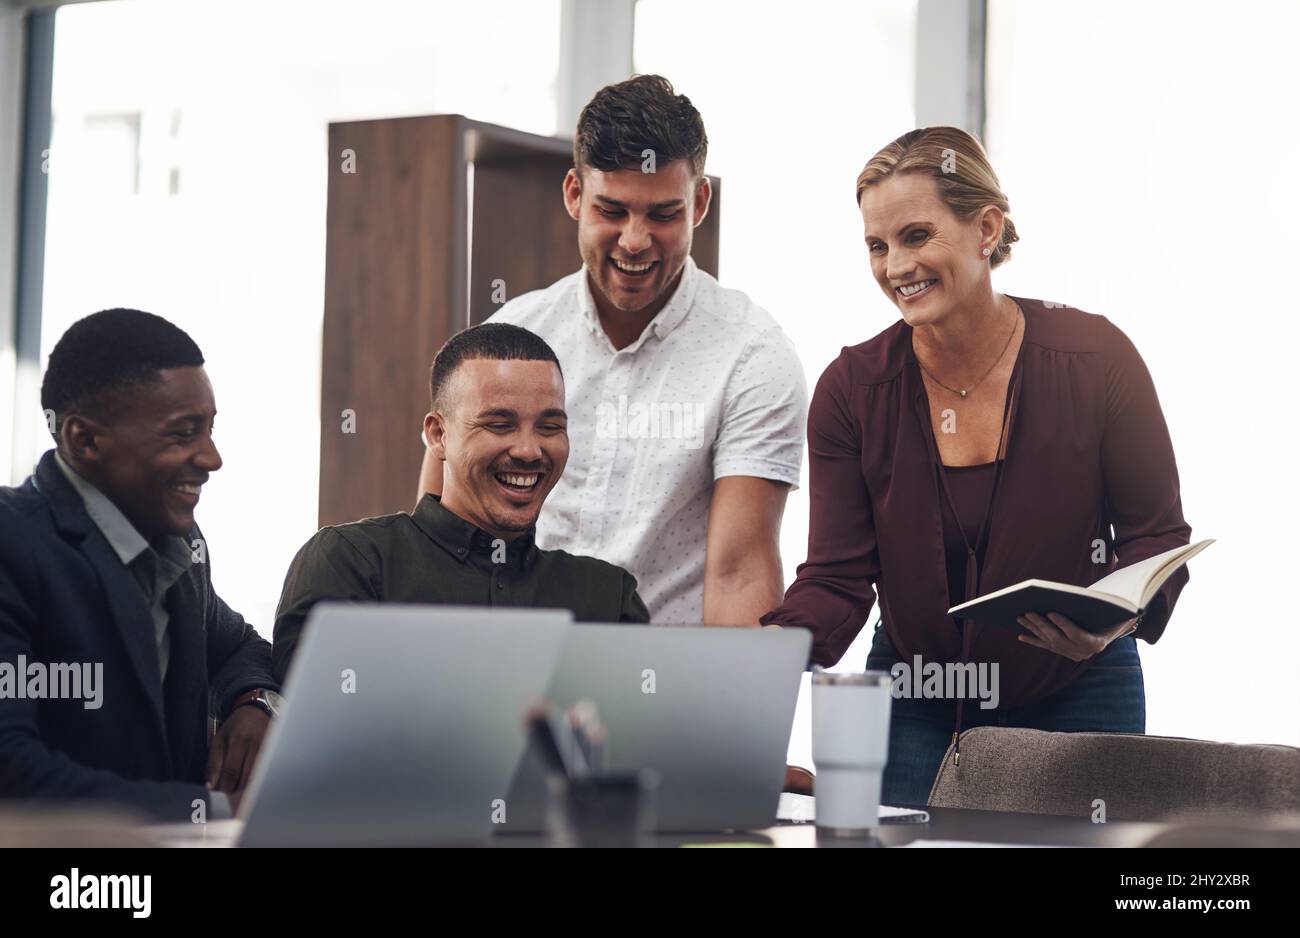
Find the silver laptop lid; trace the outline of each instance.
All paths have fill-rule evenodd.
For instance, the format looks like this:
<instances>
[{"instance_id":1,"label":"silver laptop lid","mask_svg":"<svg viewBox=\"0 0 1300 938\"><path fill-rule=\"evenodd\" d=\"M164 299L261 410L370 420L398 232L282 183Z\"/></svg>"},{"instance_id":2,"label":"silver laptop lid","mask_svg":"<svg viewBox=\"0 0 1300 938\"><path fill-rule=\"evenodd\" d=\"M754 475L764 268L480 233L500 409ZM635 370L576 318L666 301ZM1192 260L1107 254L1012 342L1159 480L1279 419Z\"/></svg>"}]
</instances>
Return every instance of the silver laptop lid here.
<instances>
[{"instance_id":1,"label":"silver laptop lid","mask_svg":"<svg viewBox=\"0 0 1300 938\"><path fill-rule=\"evenodd\" d=\"M241 813L247 820L241 845L419 845L472 842L488 836L524 746L523 714L528 706L544 695L572 617L569 611L330 603L316 606L305 625L305 637L286 682L284 709L271 728Z\"/></svg>"},{"instance_id":2,"label":"silver laptop lid","mask_svg":"<svg viewBox=\"0 0 1300 938\"><path fill-rule=\"evenodd\" d=\"M692 831L768 827L775 821L801 676L805 669L811 638L806 630L583 624L571 626L546 698L565 708L584 698L593 700L608 731L607 751L610 770L656 769L659 779L654 811L659 831ZM495 831L526 833L540 828L543 778L540 766L524 761L512 789L513 820Z\"/></svg>"}]
</instances>

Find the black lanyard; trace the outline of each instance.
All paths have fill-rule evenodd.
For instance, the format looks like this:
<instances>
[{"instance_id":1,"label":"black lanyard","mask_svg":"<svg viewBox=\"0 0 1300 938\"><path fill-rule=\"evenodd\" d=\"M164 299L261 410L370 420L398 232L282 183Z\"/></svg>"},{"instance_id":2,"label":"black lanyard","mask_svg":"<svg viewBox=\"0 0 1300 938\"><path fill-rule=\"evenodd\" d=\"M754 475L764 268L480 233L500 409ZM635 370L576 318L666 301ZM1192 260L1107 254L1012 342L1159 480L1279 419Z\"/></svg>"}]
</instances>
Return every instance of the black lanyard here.
<instances>
[{"instance_id":1,"label":"black lanyard","mask_svg":"<svg viewBox=\"0 0 1300 938\"><path fill-rule=\"evenodd\" d=\"M956 523L967 553L964 602L977 597L980 572L978 558L979 551L985 546L990 535L992 516L1008 448L1010 429L1014 421L1021 379L1021 366L1024 344L1024 336L1008 386L1004 407L995 464L994 481L981 527L973 547L967 537L950 492L945 468L938 450L928 403L928 393L924 393L924 383L918 363L917 373L923 393L914 398L918 402L925 401L923 420L926 438L944 497ZM960 731L964 709L964 697L957 700L956 718L953 738L954 764L959 764ZM970 631L964 618L961 623L962 635L961 663L965 665L969 652Z\"/></svg>"},{"instance_id":2,"label":"black lanyard","mask_svg":"<svg viewBox=\"0 0 1300 938\"><path fill-rule=\"evenodd\" d=\"M986 545L989 536L993 511L1008 447L1010 428L1014 421L1021 376L1021 354L1018 353L1006 394L995 463L994 479L983 520L974 545L970 543L950 492L946 470L938 450L928 403L928 392L917 396L916 401L924 399L926 403L923 416L926 438L941 490L967 551L967 559L963 602L977 597L979 577L978 554ZM925 387L918 364L918 379L923 392ZM1021 353L1024 341L1022 336Z\"/></svg>"},{"instance_id":3,"label":"black lanyard","mask_svg":"<svg viewBox=\"0 0 1300 938\"><path fill-rule=\"evenodd\" d=\"M979 578L978 555L986 545L989 537L993 510L1005 462L1009 424L1013 413L1018 381L1014 374L1004 402L1004 409L999 437L999 445L995 461L994 480L980 529L973 546L968 538L950 490L947 473L938 450L928 409L925 415L930 431L927 436L934 465L942 492L967 552L967 558L963 601L968 601L977 597Z\"/></svg>"}]
</instances>

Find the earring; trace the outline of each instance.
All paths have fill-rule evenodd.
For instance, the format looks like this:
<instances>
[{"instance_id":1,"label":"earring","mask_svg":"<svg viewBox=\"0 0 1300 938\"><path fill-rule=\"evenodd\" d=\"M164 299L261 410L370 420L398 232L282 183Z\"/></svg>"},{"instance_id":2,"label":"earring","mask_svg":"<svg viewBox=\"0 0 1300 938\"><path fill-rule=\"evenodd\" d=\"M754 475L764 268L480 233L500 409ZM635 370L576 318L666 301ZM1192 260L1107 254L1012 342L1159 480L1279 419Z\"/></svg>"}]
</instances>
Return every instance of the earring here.
<instances>
[{"instance_id":1,"label":"earring","mask_svg":"<svg viewBox=\"0 0 1300 938\"><path fill-rule=\"evenodd\" d=\"M987 257L992 253L991 249L986 247L982 250L983 255Z\"/></svg>"}]
</instances>

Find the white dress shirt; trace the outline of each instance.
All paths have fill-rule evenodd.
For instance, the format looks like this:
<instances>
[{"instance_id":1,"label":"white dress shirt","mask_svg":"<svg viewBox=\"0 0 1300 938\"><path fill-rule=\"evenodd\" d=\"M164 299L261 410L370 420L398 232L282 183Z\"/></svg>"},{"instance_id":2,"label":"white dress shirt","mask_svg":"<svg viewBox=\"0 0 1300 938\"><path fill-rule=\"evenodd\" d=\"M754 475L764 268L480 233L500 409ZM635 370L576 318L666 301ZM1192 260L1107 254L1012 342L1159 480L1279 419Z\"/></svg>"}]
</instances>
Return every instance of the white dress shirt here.
<instances>
[{"instance_id":1,"label":"white dress shirt","mask_svg":"<svg viewBox=\"0 0 1300 938\"><path fill-rule=\"evenodd\" d=\"M738 291L722 287L688 258L673 296L633 344L616 350L600 324L585 268L544 289L527 293L505 304L489 321L517 324L541 336L555 351L564 374L571 452L566 470L546 501L536 529L538 546L593 556L624 567L634 575L654 623L701 623L707 530L714 481L727 476L755 477L798 485L808 407L805 380L795 349L771 315Z\"/></svg>"}]
</instances>

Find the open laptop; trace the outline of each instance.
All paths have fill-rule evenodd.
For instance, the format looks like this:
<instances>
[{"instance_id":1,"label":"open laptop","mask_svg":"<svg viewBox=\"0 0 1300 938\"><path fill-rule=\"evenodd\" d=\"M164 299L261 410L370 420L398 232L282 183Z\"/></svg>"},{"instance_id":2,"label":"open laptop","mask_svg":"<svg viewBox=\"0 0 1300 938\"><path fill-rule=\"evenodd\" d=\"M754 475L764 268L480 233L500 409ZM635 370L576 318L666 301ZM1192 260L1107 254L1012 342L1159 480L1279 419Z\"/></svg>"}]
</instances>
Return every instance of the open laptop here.
<instances>
[{"instance_id":1,"label":"open laptop","mask_svg":"<svg viewBox=\"0 0 1300 938\"><path fill-rule=\"evenodd\" d=\"M488 838L525 746L524 712L544 695L573 616L567 611L331 603L317 606L306 622L304 640L286 681L284 710L272 725L240 813L247 819L240 846L392 846L470 843Z\"/></svg>"},{"instance_id":2,"label":"open laptop","mask_svg":"<svg viewBox=\"0 0 1300 938\"><path fill-rule=\"evenodd\" d=\"M653 805L656 831L708 831L762 828L775 824L801 675L806 665L811 637L806 630L623 625L574 625L569 629L560 659L545 696L553 704L567 708L583 698L593 701L609 734L606 746L609 770L655 769L660 777ZM497 834L535 833L543 829L547 794L544 767L530 750L522 761L508 797L511 811L506 823L493 827Z\"/></svg>"}]
</instances>

